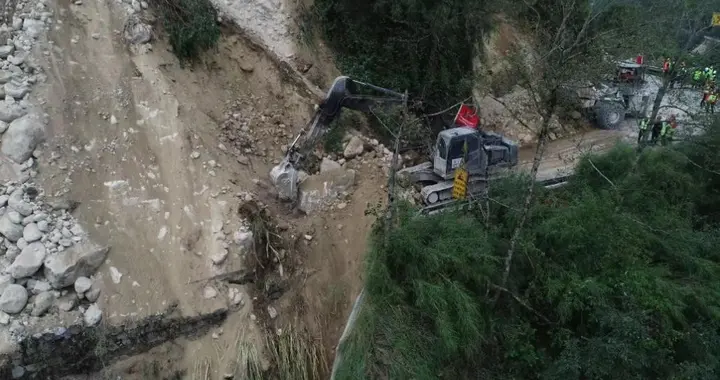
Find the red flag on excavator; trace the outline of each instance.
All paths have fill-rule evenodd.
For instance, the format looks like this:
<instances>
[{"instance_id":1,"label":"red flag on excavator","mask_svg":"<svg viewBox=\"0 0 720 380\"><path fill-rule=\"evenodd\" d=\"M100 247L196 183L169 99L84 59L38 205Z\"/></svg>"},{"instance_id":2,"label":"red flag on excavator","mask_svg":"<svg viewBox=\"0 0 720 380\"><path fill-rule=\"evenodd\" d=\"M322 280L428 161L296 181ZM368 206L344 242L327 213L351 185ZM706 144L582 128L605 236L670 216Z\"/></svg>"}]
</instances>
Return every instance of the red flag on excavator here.
<instances>
[{"instance_id":1,"label":"red flag on excavator","mask_svg":"<svg viewBox=\"0 0 720 380\"><path fill-rule=\"evenodd\" d=\"M473 128L477 128L479 124L480 120L474 107L463 104L458 111L454 121L455 125L460 126Z\"/></svg>"}]
</instances>

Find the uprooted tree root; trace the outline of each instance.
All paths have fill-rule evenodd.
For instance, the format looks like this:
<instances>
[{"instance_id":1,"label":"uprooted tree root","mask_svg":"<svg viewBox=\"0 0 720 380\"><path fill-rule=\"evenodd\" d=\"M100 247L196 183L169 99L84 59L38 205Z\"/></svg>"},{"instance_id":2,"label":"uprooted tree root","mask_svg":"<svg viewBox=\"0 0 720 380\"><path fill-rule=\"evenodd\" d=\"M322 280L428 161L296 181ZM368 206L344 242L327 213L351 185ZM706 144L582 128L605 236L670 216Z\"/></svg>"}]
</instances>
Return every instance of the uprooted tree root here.
<instances>
[{"instance_id":1,"label":"uprooted tree root","mask_svg":"<svg viewBox=\"0 0 720 380\"><path fill-rule=\"evenodd\" d=\"M256 201L253 200L242 203L239 208L239 214L250 223L250 229L253 234L254 242L254 246L253 255L248 257L249 262L245 263L254 268L256 273L266 273L271 272L277 269L282 277L284 277L284 270L282 265L285 243L283 238L280 234L272 217L264 207Z\"/></svg>"}]
</instances>

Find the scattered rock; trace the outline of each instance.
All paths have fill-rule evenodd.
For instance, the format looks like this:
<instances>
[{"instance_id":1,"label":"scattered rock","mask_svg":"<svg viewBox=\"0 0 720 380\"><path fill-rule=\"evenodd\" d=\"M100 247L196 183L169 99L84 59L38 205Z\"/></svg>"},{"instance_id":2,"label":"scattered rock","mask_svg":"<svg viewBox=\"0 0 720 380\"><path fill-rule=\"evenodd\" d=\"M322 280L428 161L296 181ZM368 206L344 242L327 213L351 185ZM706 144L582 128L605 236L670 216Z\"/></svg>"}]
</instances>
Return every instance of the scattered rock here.
<instances>
[{"instance_id":1,"label":"scattered rock","mask_svg":"<svg viewBox=\"0 0 720 380\"><path fill-rule=\"evenodd\" d=\"M32 285L32 286L27 288L34 294L40 294L40 293L52 290L52 288L48 282L44 281L35 281Z\"/></svg>"},{"instance_id":2,"label":"scattered rock","mask_svg":"<svg viewBox=\"0 0 720 380\"><path fill-rule=\"evenodd\" d=\"M82 276L77 278L74 284L74 290L79 294L83 294L88 291L91 287L93 283L92 280L87 277Z\"/></svg>"},{"instance_id":3,"label":"scattered rock","mask_svg":"<svg viewBox=\"0 0 720 380\"><path fill-rule=\"evenodd\" d=\"M7 215L10 221L16 224L21 224L23 219L21 215L16 211L8 211Z\"/></svg>"},{"instance_id":4,"label":"scattered rock","mask_svg":"<svg viewBox=\"0 0 720 380\"><path fill-rule=\"evenodd\" d=\"M30 203L26 202L23 198L23 192L20 188L11 193L8 202L8 206L12 209L16 211L23 216L30 216L33 212L33 207Z\"/></svg>"},{"instance_id":5,"label":"scattered rock","mask_svg":"<svg viewBox=\"0 0 720 380\"><path fill-rule=\"evenodd\" d=\"M23 229L22 225L13 222L10 218L9 213L7 213L0 218L0 234L11 242L15 242L23 236Z\"/></svg>"},{"instance_id":6,"label":"scattered rock","mask_svg":"<svg viewBox=\"0 0 720 380\"><path fill-rule=\"evenodd\" d=\"M78 277L83 276L87 277L94 273L105 260L110 249L108 246L101 246L88 242L84 242L50 256L44 262L45 267L44 272L46 278L55 289L60 289L73 284Z\"/></svg>"},{"instance_id":7,"label":"scattered rock","mask_svg":"<svg viewBox=\"0 0 720 380\"><path fill-rule=\"evenodd\" d=\"M230 287L228 290L228 298L231 304L234 306L242 305L244 302L244 296L242 292L238 288Z\"/></svg>"},{"instance_id":8,"label":"scattered rock","mask_svg":"<svg viewBox=\"0 0 720 380\"><path fill-rule=\"evenodd\" d=\"M59 310L66 312L70 311L77 306L79 300L76 294L72 292L70 292L65 295L60 297L58 300L57 305Z\"/></svg>"},{"instance_id":9,"label":"scattered rock","mask_svg":"<svg viewBox=\"0 0 720 380\"><path fill-rule=\"evenodd\" d=\"M277 310L273 307L271 306L269 306L267 307L268 313L271 319L275 319L278 315L278 314Z\"/></svg>"},{"instance_id":10,"label":"scattered rock","mask_svg":"<svg viewBox=\"0 0 720 380\"><path fill-rule=\"evenodd\" d=\"M33 308L31 314L33 316L40 316L47 312L53 304L55 300L55 297L52 292L44 292L37 295L34 300L33 304Z\"/></svg>"},{"instance_id":11,"label":"scattered rock","mask_svg":"<svg viewBox=\"0 0 720 380\"><path fill-rule=\"evenodd\" d=\"M45 125L41 118L35 114L29 114L12 121L3 136L2 143L0 147L0 151L17 163L21 164L28 160L37 146L44 140Z\"/></svg>"},{"instance_id":12,"label":"scattered rock","mask_svg":"<svg viewBox=\"0 0 720 380\"><path fill-rule=\"evenodd\" d=\"M221 249L220 251L216 253L211 256L211 261L212 261L214 265L221 265L226 259L229 253L227 249Z\"/></svg>"},{"instance_id":13,"label":"scattered rock","mask_svg":"<svg viewBox=\"0 0 720 380\"><path fill-rule=\"evenodd\" d=\"M50 206L53 211L66 210L71 213L80 205L80 202L72 200L64 199L55 199L46 201L46 204Z\"/></svg>"},{"instance_id":14,"label":"scattered rock","mask_svg":"<svg viewBox=\"0 0 720 380\"><path fill-rule=\"evenodd\" d=\"M114 284L119 284L121 281L123 275L118 269L113 266L112 265L109 269L110 271L111 279Z\"/></svg>"},{"instance_id":15,"label":"scattered rock","mask_svg":"<svg viewBox=\"0 0 720 380\"><path fill-rule=\"evenodd\" d=\"M5 46L0 46L0 58L6 58L11 54L12 54L14 50L14 46L10 45L3 45Z\"/></svg>"},{"instance_id":16,"label":"scattered rock","mask_svg":"<svg viewBox=\"0 0 720 380\"><path fill-rule=\"evenodd\" d=\"M49 225L47 221L43 220L39 221L37 223L38 230L44 233L50 232L49 231Z\"/></svg>"},{"instance_id":17,"label":"scattered rock","mask_svg":"<svg viewBox=\"0 0 720 380\"><path fill-rule=\"evenodd\" d=\"M9 123L13 121L26 115L27 111L21 106L17 103L13 102L10 102L6 101L0 101L0 121Z\"/></svg>"},{"instance_id":18,"label":"scattered rock","mask_svg":"<svg viewBox=\"0 0 720 380\"><path fill-rule=\"evenodd\" d=\"M6 95L12 97L16 99L21 99L30 92L30 88L27 84L19 83L12 81L5 83L3 87Z\"/></svg>"},{"instance_id":19,"label":"scattered rock","mask_svg":"<svg viewBox=\"0 0 720 380\"><path fill-rule=\"evenodd\" d=\"M23 249L20 254L15 259L10 268L13 278L18 279L31 276L37 272L42 265L46 255L46 248L41 242L33 242Z\"/></svg>"},{"instance_id":20,"label":"scattered rock","mask_svg":"<svg viewBox=\"0 0 720 380\"><path fill-rule=\"evenodd\" d=\"M28 300L28 295L27 291L23 286L15 284L10 284L5 289L0 297L0 310L9 314L16 314L22 311Z\"/></svg>"},{"instance_id":21,"label":"scattered rock","mask_svg":"<svg viewBox=\"0 0 720 380\"><path fill-rule=\"evenodd\" d=\"M3 292L8 285L13 284L14 280L12 276L9 274L0 274L0 294Z\"/></svg>"},{"instance_id":22,"label":"scattered rock","mask_svg":"<svg viewBox=\"0 0 720 380\"><path fill-rule=\"evenodd\" d=\"M210 286L206 286L203 290L203 297L207 299L211 299L216 297L217 295L217 291L214 287Z\"/></svg>"},{"instance_id":23,"label":"scattered rock","mask_svg":"<svg viewBox=\"0 0 720 380\"><path fill-rule=\"evenodd\" d=\"M0 325L8 325L10 322L10 317L7 313L0 311Z\"/></svg>"},{"instance_id":24,"label":"scattered rock","mask_svg":"<svg viewBox=\"0 0 720 380\"><path fill-rule=\"evenodd\" d=\"M252 232L246 229L242 229L235 232L233 236L233 242L240 247L241 253L249 252L253 249L254 243L254 236Z\"/></svg>"},{"instance_id":25,"label":"scattered rock","mask_svg":"<svg viewBox=\"0 0 720 380\"><path fill-rule=\"evenodd\" d=\"M299 186L299 197L298 208L305 213L309 214L318 210L335 200L341 194L350 190L355 181L355 171L351 169L347 170L343 169L336 169L324 173L320 173L309 177Z\"/></svg>"},{"instance_id":26,"label":"scattered rock","mask_svg":"<svg viewBox=\"0 0 720 380\"><path fill-rule=\"evenodd\" d=\"M25 374L25 368L22 366L14 366L11 372L13 379L18 379L22 378Z\"/></svg>"},{"instance_id":27,"label":"scattered rock","mask_svg":"<svg viewBox=\"0 0 720 380\"><path fill-rule=\"evenodd\" d=\"M360 137L356 136L352 136L352 137L346 146L343 152L343 156L347 159L351 159L356 157L362 154L364 150L364 142Z\"/></svg>"},{"instance_id":28,"label":"scattered rock","mask_svg":"<svg viewBox=\"0 0 720 380\"><path fill-rule=\"evenodd\" d=\"M100 288L93 286L92 285L91 289L84 294L86 299L90 302L96 302L99 298L101 292Z\"/></svg>"},{"instance_id":29,"label":"scattered rock","mask_svg":"<svg viewBox=\"0 0 720 380\"><path fill-rule=\"evenodd\" d=\"M320 172L323 173L333 170L337 169L341 169L341 165L337 162L324 157L320 165Z\"/></svg>"},{"instance_id":30,"label":"scattered rock","mask_svg":"<svg viewBox=\"0 0 720 380\"><path fill-rule=\"evenodd\" d=\"M88 308L83 315L85 324L88 326L94 326L98 324L102 318L102 312L96 304L92 303Z\"/></svg>"},{"instance_id":31,"label":"scattered rock","mask_svg":"<svg viewBox=\"0 0 720 380\"><path fill-rule=\"evenodd\" d=\"M41 239L43 235L36 223L30 223L25 226L23 233L23 237L26 242L31 243Z\"/></svg>"},{"instance_id":32,"label":"scattered rock","mask_svg":"<svg viewBox=\"0 0 720 380\"><path fill-rule=\"evenodd\" d=\"M138 17L132 16L126 22L124 26L124 37L127 43L134 44L144 44L150 41L152 37L152 27L149 25L142 22Z\"/></svg>"}]
</instances>

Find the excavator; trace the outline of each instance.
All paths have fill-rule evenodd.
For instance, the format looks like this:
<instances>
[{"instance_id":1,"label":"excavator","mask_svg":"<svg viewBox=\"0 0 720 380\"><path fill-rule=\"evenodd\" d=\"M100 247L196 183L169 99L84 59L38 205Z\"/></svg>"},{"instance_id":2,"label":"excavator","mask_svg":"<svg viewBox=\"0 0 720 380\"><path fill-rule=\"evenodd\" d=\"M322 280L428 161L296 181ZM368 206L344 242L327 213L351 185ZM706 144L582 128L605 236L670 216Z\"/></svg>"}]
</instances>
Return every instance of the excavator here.
<instances>
[{"instance_id":1,"label":"excavator","mask_svg":"<svg viewBox=\"0 0 720 380\"><path fill-rule=\"evenodd\" d=\"M468 196L482 194L490 177L502 169L514 167L518 162L518 144L492 132L486 132L473 128L454 125L439 132L430 161L398 171L398 176L404 182L419 188L424 205L435 207L452 203L453 180L456 169L461 167L468 171L467 192ZM306 156L311 152L329 128L330 123L338 116L343 108L370 113L374 107L382 107L390 105L407 105L408 99L407 95L352 79L346 76L341 76L335 79L325 98L317 108L314 116L293 141L281 162L270 171L270 179L282 200L296 201L298 196L298 167ZM378 93L378 95L362 95L359 91L363 89Z\"/></svg>"}]
</instances>

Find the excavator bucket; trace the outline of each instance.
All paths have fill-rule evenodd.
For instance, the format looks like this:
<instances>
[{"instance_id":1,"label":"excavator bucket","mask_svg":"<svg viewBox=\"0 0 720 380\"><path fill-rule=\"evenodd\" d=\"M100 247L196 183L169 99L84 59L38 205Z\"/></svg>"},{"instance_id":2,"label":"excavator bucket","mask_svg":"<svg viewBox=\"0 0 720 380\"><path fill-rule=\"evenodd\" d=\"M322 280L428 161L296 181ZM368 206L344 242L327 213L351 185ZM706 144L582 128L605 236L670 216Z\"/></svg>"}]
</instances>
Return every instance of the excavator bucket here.
<instances>
[{"instance_id":1,"label":"excavator bucket","mask_svg":"<svg viewBox=\"0 0 720 380\"><path fill-rule=\"evenodd\" d=\"M298 172L290 162L289 156L286 156L279 164L272 168L270 174L270 178L274 186L278 192L278 196L283 200L296 200L298 189Z\"/></svg>"}]
</instances>

